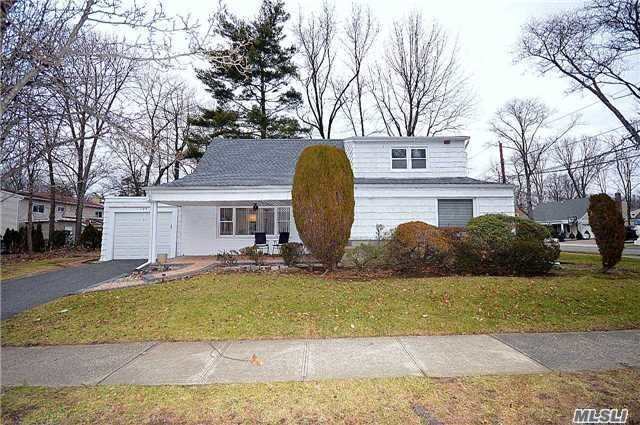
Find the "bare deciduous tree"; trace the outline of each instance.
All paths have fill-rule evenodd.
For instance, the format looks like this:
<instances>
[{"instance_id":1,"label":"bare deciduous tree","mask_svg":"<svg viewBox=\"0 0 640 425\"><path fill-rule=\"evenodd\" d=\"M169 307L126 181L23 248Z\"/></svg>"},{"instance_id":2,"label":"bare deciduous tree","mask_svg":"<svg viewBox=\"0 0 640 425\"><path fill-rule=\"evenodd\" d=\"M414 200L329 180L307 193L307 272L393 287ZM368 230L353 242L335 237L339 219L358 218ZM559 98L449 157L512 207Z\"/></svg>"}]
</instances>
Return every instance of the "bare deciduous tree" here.
<instances>
[{"instance_id":1,"label":"bare deciduous tree","mask_svg":"<svg viewBox=\"0 0 640 425\"><path fill-rule=\"evenodd\" d=\"M130 111L127 118L121 117L122 122L110 136L109 143L111 151L118 159L122 167L121 173L111 176L111 187L121 193L133 196L142 196L146 186L159 183L163 178L170 179L170 171L173 167L173 179L179 178L181 169L183 169L182 156L186 141L189 114L195 112L184 84L174 82L172 78L155 71L145 73L139 76L128 94ZM136 110L131 109L135 104Z\"/></svg>"},{"instance_id":2,"label":"bare deciduous tree","mask_svg":"<svg viewBox=\"0 0 640 425\"><path fill-rule=\"evenodd\" d=\"M355 78L344 99L343 111L355 136L366 136L365 122L370 118L366 104L370 93L370 82L364 71L366 62L379 32L379 26L375 20L369 8L364 9L359 5L354 3L351 10L351 14L346 21L344 29L345 35L343 42L344 48L348 51L350 68Z\"/></svg>"},{"instance_id":3,"label":"bare deciduous tree","mask_svg":"<svg viewBox=\"0 0 640 425\"><path fill-rule=\"evenodd\" d=\"M556 202L575 198L575 187L567 175L562 173L551 173L546 175L545 180L545 198Z\"/></svg>"},{"instance_id":4,"label":"bare deciduous tree","mask_svg":"<svg viewBox=\"0 0 640 425\"><path fill-rule=\"evenodd\" d=\"M640 2L636 0L590 0L585 6L577 10L560 14L540 20L533 20L523 28L523 35L520 42L520 59L532 59L541 74L545 74L554 71L570 81L572 91L586 91L591 93L611 112L627 131L636 145L640 147L640 137L634 115L640 106L640 83L637 77L637 56L640 52ZM624 108L622 98L631 98L636 110ZM613 88L615 93L611 94Z\"/></svg>"},{"instance_id":5,"label":"bare deciduous tree","mask_svg":"<svg viewBox=\"0 0 640 425\"><path fill-rule=\"evenodd\" d=\"M503 144L505 148L513 151L514 157L521 165L526 202L526 211L528 216L532 218L533 210L533 177L541 165L541 161L552 147L556 141L564 137L573 126L575 121L555 135L549 136L544 134L549 118L550 113L547 107L536 99L529 98L527 99L514 99L508 102L498 110L490 123L490 129Z\"/></svg>"},{"instance_id":6,"label":"bare deciduous tree","mask_svg":"<svg viewBox=\"0 0 640 425\"><path fill-rule=\"evenodd\" d=\"M463 74L457 58L457 43L452 43L442 27L435 23L428 29L420 12L413 12L407 19L394 22L390 39L387 45L383 62L377 66L372 77L374 86L373 92L375 103L388 134L399 136L433 136L443 132L460 129L464 120L471 114L473 98L467 83L467 77Z\"/></svg>"},{"instance_id":7,"label":"bare deciduous tree","mask_svg":"<svg viewBox=\"0 0 640 425\"><path fill-rule=\"evenodd\" d=\"M640 149L630 149L626 148L618 141L610 141L611 153L613 160L613 168L615 172L616 179L615 179L618 190L623 194L624 198L627 202L627 207L625 213L627 219L630 223L631 217L631 201L634 192L640 185Z\"/></svg>"},{"instance_id":8,"label":"bare deciduous tree","mask_svg":"<svg viewBox=\"0 0 640 425\"><path fill-rule=\"evenodd\" d=\"M70 146L65 146L61 153L66 159L60 162L66 169L66 174L75 188L76 202L76 217L74 237L77 243L82 229L82 218L85 200L91 179L95 175L94 162L104 139L110 128L110 117L118 106L117 99L131 76L135 68L135 61L126 58L122 51L127 47L119 47L110 40L92 33L83 33L78 38L74 46L76 50L81 49L84 53L80 55L68 56L57 70L56 79L59 105L64 115L66 133L71 141ZM109 51L113 51L112 55L104 54Z\"/></svg>"},{"instance_id":9,"label":"bare deciduous tree","mask_svg":"<svg viewBox=\"0 0 640 425\"><path fill-rule=\"evenodd\" d=\"M588 189L596 177L601 166L602 156L603 153L600 148L600 143L597 139L586 137L578 139L563 139L556 144L553 150L555 160L564 168L573 186L578 198L583 198L587 197Z\"/></svg>"},{"instance_id":10,"label":"bare deciduous tree","mask_svg":"<svg viewBox=\"0 0 640 425\"><path fill-rule=\"evenodd\" d=\"M127 58L142 61L167 61L202 49L203 38L197 34L197 24L192 24L188 18L168 16L161 4L154 7L116 0L3 0L0 16L0 46L2 51L0 115L4 113L20 92L44 70L58 66L70 55L77 55L86 53L74 50L78 37L96 27L126 27L136 34L128 45L137 47L138 55ZM183 52L172 52L172 38L175 33L187 34L190 48ZM111 51L92 52L93 57L100 55L115 54ZM116 41L120 44L127 42L122 39ZM125 55L129 50L121 50Z\"/></svg>"}]
</instances>

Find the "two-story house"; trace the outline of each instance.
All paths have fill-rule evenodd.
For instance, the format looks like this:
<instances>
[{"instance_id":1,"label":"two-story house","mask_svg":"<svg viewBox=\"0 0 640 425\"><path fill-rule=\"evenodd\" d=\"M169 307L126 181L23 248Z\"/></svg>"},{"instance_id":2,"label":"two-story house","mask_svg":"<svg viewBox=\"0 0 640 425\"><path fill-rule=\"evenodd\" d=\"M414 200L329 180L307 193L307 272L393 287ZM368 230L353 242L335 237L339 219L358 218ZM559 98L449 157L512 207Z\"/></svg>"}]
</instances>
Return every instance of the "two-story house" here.
<instances>
[{"instance_id":1,"label":"two-story house","mask_svg":"<svg viewBox=\"0 0 640 425\"><path fill-rule=\"evenodd\" d=\"M489 213L515 214L513 186L476 180L467 176L467 148L469 137L377 138L368 137L339 140L214 140L209 146L194 173L172 182L147 188L147 197L114 197L106 199L102 247L102 260L133 258L155 260L160 252L170 257L186 255L210 255L226 250L234 250L253 244L255 232L265 232L270 240L278 239L279 232L289 232L291 241L299 241L291 208L291 189L297 159L305 147L316 144L328 144L345 150L353 169L355 181L355 217L351 232L351 242L375 239L377 226L381 225L390 230L404 222L419 220L438 226L464 226L472 217Z\"/></svg>"},{"instance_id":2,"label":"two-story house","mask_svg":"<svg viewBox=\"0 0 640 425\"><path fill-rule=\"evenodd\" d=\"M1 213L0 230L3 234L7 228L17 230L27 222L29 205L27 193L19 193L2 190L0 196ZM69 232L69 237L73 239L76 216L76 198L56 193L55 216L55 230L63 230ZM32 220L35 225L40 224L45 239L49 239L48 230L49 215L51 207L49 192L34 192L32 198ZM83 227L90 223L98 228L102 228L103 212L103 205L97 202L86 200L83 212Z\"/></svg>"}]
</instances>

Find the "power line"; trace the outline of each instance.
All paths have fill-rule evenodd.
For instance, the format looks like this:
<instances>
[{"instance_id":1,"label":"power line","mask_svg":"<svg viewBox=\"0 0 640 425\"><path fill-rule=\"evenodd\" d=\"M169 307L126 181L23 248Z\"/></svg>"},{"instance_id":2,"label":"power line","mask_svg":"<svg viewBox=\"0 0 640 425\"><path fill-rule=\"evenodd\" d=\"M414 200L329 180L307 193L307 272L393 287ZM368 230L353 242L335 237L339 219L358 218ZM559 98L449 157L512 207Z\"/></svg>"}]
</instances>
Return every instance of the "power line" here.
<instances>
[{"instance_id":1,"label":"power line","mask_svg":"<svg viewBox=\"0 0 640 425\"><path fill-rule=\"evenodd\" d=\"M629 146L624 148L623 148L605 153L605 154L588 158L584 158L574 162L583 162L583 164L574 167L570 166L568 168L572 170L575 170L589 166L595 166L604 165L618 161L618 158L609 159L604 161L592 163L585 162L590 159L604 158L613 152L619 152L626 149L635 148L635 146ZM557 166L552 168L535 171L535 174L545 174L552 173L563 172L567 171L567 167L563 166ZM640 153L626 157L629 159L640 157ZM513 174L508 177L516 177L518 176Z\"/></svg>"}]
</instances>

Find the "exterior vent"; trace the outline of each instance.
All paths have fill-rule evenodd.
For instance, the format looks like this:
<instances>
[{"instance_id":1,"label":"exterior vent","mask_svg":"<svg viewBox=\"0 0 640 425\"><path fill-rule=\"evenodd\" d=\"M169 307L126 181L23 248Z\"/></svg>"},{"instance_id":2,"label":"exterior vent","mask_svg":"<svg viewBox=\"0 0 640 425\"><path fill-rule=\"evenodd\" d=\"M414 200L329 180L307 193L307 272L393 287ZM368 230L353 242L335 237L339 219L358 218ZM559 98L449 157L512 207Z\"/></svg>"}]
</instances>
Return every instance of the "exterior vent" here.
<instances>
[{"instance_id":1,"label":"exterior vent","mask_svg":"<svg viewBox=\"0 0 640 425\"><path fill-rule=\"evenodd\" d=\"M450 140L444 140L444 144L450 144Z\"/></svg>"}]
</instances>

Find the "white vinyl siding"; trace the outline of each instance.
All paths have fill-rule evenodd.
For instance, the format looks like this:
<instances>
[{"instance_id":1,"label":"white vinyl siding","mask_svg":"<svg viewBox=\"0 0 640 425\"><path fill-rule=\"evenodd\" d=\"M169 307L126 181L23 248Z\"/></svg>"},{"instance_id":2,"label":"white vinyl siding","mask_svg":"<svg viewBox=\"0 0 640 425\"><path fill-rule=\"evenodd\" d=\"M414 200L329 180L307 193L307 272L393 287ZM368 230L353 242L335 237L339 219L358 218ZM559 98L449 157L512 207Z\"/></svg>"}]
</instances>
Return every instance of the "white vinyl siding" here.
<instances>
[{"instance_id":1,"label":"white vinyl siding","mask_svg":"<svg viewBox=\"0 0 640 425\"><path fill-rule=\"evenodd\" d=\"M473 199L438 199L438 227L464 227L473 217Z\"/></svg>"},{"instance_id":2,"label":"white vinyl siding","mask_svg":"<svg viewBox=\"0 0 640 425\"><path fill-rule=\"evenodd\" d=\"M345 150L348 152L355 178L402 178L461 177L467 175L465 141L453 140L446 144L442 141L419 140L415 141L406 140L399 144L387 142L367 141L345 142ZM392 168L392 149L406 149L407 166L403 168ZM425 149L425 161L415 161L416 167L411 168L411 149Z\"/></svg>"},{"instance_id":3,"label":"white vinyl siding","mask_svg":"<svg viewBox=\"0 0 640 425\"><path fill-rule=\"evenodd\" d=\"M479 186L454 186L442 185L437 187L431 186L357 184L355 196L355 215L350 237L351 241L373 240L376 236L376 225L380 224L384 226L385 231L390 231L402 223L418 220L438 227L438 199L467 199L472 200L474 216L492 213L500 213L514 216L513 189L509 187Z\"/></svg>"}]
</instances>

